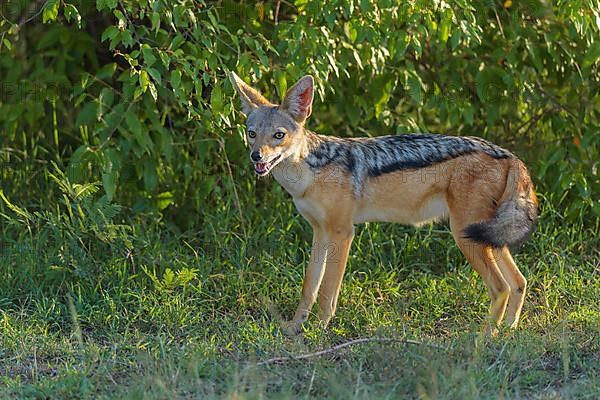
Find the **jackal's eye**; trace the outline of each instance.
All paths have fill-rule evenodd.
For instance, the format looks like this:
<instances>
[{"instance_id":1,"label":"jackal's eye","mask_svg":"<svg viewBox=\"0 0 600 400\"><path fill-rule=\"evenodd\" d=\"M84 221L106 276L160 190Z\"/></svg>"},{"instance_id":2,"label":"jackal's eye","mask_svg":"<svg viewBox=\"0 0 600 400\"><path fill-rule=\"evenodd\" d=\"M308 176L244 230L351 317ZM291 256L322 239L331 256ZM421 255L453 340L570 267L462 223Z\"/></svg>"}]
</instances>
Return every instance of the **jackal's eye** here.
<instances>
[{"instance_id":1,"label":"jackal's eye","mask_svg":"<svg viewBox=\"0 0 600 400\"><path fill-rule=\"evenodd\" d=\"M256 132L251 130L250 129L247 133L249 138L256 138Z\"/></svg>"},{"instance_id":2,"label":"jackal's eye","mask_svg":"<svg viewBox=\"0 0 600 400\"><path fill-rule=\"evenodd\" d=\"M283 139L283 138L285 135L285 133L281 131L279 131L275 133L273 137L278 140Z\"/></svg>"}]
</instances>

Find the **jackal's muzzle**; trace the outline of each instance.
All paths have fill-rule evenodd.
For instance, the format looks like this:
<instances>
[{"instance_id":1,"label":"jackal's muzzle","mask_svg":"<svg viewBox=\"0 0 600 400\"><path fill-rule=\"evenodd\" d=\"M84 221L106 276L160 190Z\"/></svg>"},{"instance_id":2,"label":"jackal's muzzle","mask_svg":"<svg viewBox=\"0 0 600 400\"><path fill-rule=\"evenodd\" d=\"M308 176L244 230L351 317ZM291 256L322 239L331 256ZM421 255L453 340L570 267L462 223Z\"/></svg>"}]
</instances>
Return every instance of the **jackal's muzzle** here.
<instances>
[{"instance_id":1,"label":"jackal's muzzle","mask_svg":"<svg viewBox=\"0 0 600 400\"><path fill-rule=\"evenodd\" d=\"M280 154L276 156L271 160L267 162L256 162L254 163L255 171L259 176L266 176L275 165L281 160L282 156L281 154Z\"/></svg>"}]
</instances>

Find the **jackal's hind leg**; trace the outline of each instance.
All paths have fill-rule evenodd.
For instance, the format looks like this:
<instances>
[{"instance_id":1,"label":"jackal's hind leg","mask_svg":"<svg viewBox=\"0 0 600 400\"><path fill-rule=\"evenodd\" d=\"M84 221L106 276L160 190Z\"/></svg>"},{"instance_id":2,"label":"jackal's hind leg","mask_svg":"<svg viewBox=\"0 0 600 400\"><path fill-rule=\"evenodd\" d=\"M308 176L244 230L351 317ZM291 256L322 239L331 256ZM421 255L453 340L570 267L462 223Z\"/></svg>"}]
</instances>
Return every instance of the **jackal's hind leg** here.
<instances>
[{"instance_id":1,"label":"jackal's hind leg","mask_svg":"<svg viewBox=\"0 0 600 400\"><path fill-rule=\"evenodd\" d=\"M507 246L499 249L494 249L494 255L501 273L508 284L510 288L510 296L508 302L506 317L506 323L513 329L517 327L520 317L526 293L527 282L515 263Z\"/></svg>"},{"instance_id":2,"label":"jackal's hind leg","mask_svg":"<svg viewBox=\"0 0 600 400\"><path fill-rule=\"evenodd\" d=\"M491 300L489 311L489 324L487 328L487 333L493 335L497 334L497 328L504 316L510 294L510 289L509 285L503 276L495 260L492 247L488 245L477 244L466 239L459 237L453 229L456 241L460 249L471 265L478 273L482 278L488 289Z\"/></svg>"}]
</instances>

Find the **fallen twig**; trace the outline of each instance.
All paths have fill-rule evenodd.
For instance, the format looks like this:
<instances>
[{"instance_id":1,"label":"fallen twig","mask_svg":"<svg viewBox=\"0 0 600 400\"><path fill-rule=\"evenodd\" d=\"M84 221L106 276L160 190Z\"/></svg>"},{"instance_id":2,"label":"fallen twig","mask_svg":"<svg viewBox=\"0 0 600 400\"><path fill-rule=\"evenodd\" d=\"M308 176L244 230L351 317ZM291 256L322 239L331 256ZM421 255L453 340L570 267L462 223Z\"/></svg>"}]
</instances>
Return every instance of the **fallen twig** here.
<instances>
[{"instance_id":1,"label":"fallen twig","mask_svg":"<svg viewBox=\"0 0 600 400\"><path fill-rule=\"evenodd\" d=\"M493 369L499 363L508 342L509 341L505 342L500 351L496 359L487 369L487 371L489 371Z\"/></svg>"},{"instance_id":2,"label":"fallen twig","mask_svg":"<svg viewBox=\"0 0 600 400\"><path fill-rule=\"evenodd\" d=\"M348 341L335 346L318 351L304 354L270 358L256 363L257 366L275 363L308 359L318 357L335 352L350 346L370 342L397 343L415 345L424 345L440 349L443 347L415 340L407 339L388 338L370 337L366 338L361 338Z\"/></svg>"}]
</instances>

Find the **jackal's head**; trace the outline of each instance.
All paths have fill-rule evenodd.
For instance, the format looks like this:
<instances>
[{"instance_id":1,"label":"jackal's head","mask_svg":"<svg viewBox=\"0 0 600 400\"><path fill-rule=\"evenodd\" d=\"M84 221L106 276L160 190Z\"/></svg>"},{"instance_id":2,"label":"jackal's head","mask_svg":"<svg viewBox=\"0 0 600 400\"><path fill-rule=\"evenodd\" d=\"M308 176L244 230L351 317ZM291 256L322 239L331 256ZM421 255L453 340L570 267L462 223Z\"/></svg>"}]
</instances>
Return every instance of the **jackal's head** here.
<instances>
[{"instance_id":1,"label":"jackal's head","mask_svg":"<svg viewBox=\"0 0 600 400\"><path fill-rule=\"evenodd\" d=\"M286 94L281 105L273 104L266 99L256 90L246 84L233 71L229 77L241 100L242 108L247 117L247 136L250 149L250 157L254 165L256 173L261 176L265 176L280 162L299 153L304 145L304 133L303 126L306 119L310 116L314 89L314 82L312 76L303 76Z\"/></svg>"}]
</instances>

